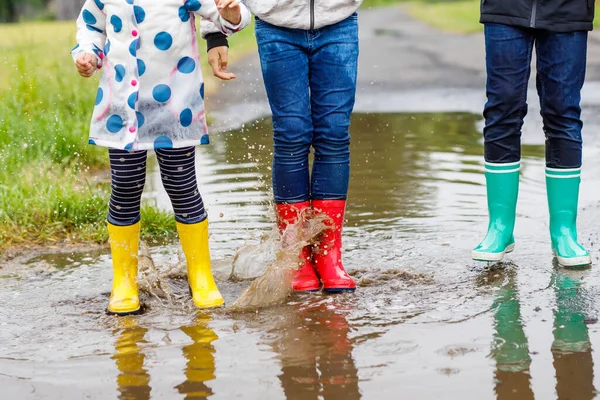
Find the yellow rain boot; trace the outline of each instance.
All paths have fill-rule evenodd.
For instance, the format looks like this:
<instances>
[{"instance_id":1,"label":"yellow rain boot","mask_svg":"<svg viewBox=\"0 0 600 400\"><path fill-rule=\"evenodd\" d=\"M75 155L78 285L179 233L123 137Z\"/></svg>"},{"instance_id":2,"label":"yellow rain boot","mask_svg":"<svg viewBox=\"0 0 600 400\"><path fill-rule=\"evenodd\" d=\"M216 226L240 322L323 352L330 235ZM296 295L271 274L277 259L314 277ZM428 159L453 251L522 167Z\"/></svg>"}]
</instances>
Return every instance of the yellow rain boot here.
<instances>
[{"instance_id":1,"label":"yellow rain boot","mask_svg":"<svg viewBox=\"0 0 600 400\"><path fill-rule=\"evenodd\" d=\"M187 224L177 223L177 227L182 247L186 257L188 269L188 280L193 297L194 302L199 309L218 307L224 304L224 300L216 285L211 269L210 255L208 237L208 219L202 222L194 224Z\"/></svg>"},{"instance_id":2,"label":"yellow rain boot","mask_svg":"<svg viewBox=\"0 0 600 400\"><path fill-rule=\"evenodd\" d=\"M109 314L115 314L121 316L138 313L140 310L140 303L138 289L138 254L140 230L140 222L130 226L116 226L108 223L109 239L112 253L113 271L113 285L110 300L107 310Z\"/></svg>"}]
</instances>

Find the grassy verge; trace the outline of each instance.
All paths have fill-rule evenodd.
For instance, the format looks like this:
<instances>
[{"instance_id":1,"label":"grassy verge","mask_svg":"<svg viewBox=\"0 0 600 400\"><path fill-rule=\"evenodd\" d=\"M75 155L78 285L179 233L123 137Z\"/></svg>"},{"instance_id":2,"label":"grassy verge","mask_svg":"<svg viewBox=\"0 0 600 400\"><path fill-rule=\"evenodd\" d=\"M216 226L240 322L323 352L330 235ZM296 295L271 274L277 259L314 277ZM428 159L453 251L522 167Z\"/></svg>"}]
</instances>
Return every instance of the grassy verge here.
<instances>
[{"instance_id":1,"label":"grassy verge","mask_svg":"<svg viewBox=\"0 0 600 400\"><path fill-rule=\"evenodd\" d=\"M362 7L364 8L373 7L384 6L395 5L399 3L399 2L403 2L406 0L365 0L363 3Z\"/></svg>"},{"instance_id":2,"label":"grassy verge","mask_svg":"<svg viewBox=\"0 0 600 400\"><path fill-rule=\"evenodd\" d=\"M438 29L450 32L459 33L475 33L483 30L483 25L479 24L480 10L480 0L459 0L457 1L429 2L415 2L409 4L407 9L409 14L413 17L422 21Z\"/></svg>"},{"instance_id":3,"label":"grassy verge","mask_svg":"<svg viewBox=\"0 0 600 400\"><path fill-rule=\"evenodd\" d=\"M11 246L43 245L67 240L74 243L91 242L102 242L106 240L105 225L109 189L108 182L94 178L94 172L108 168L107 150L87 145L88 128L95 96L98 77L86 81L76 74L69 51L74 44L74 23L29 23L13 25L0 25L0 152L0 252ZM143 212L143 235L155 238L170 238L176 230L172 216L146 206ZM253 49L253 30L249 28L232 39L233 58ZM205 76L210 75L204 58Z\"/></svg>"}]
</instances>

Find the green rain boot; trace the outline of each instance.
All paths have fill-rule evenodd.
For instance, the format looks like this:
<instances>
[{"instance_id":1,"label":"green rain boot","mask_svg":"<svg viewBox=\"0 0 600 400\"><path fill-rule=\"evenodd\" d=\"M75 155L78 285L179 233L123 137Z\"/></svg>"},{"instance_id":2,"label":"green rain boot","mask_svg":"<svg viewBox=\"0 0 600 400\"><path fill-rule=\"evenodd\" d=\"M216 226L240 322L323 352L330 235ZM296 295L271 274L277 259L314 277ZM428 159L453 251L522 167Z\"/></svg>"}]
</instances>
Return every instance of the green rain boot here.
<instances>
[{"instance_id":1,"label":"green rain boot","mask_svg":"<svg viewBox=\"0 0 600 400\"><path fill-rule=\"evenodd\" d=\"M479 245L472 251L472 259L479 261L495 262L503 260L505 254L513 251L515 246L513 233L515 224L517 199L518 197L520 162L500 164L485 163L485 170L489 216L489 222L487 235Z\"/></svg>"},{"instance_id":2,"label":"green rain boot","mask_svg":"<svg viewBox=\"0 0 600 400\"><path fill-rule=\"evenodd\" d=\"M591 258L588 252L582 245L578 243L576 225L581 169L556 169L546 168L546 177L548 201L550 214L550 230L552 246L553 251L560 265L564 267L576 267L587 266L591 264Z\"/></svg>"}]
</instances>

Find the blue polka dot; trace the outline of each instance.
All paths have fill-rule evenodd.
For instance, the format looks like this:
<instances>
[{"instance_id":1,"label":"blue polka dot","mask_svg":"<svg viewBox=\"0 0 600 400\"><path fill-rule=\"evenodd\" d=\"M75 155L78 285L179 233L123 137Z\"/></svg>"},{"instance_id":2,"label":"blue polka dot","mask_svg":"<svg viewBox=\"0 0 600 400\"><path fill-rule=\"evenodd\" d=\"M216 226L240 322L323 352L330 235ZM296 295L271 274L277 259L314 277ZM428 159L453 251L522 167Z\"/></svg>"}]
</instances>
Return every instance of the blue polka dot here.
<instances>
[{"instance_id":1,"label":"blue polka dot","mask_svg":"<svg viewBox=\"0 0 600 400\"><path fill-rule=\"evenodd\" d=\"M205 95L204 83L202 83L200 87L200 95L203 100Z\"/></svg>"},{"instance_id":2,"label":"blue polka dot","mask_svg":"<svg viewBox=\"0 0 600 400\"><path fill-rule=\"evenodd\" d=\"M145 75L144 74L146 70L146 65L144 61L140 59L137 60L138 72L139 76Z\"/></svg>"},{"instance_id":3,"label":"blue polka dot","mask_svg":"<svg viewBox=\"0 0 600 400\"><path fill-rule=\"evenodd\" d=\"M96 143L93 139L89 139L88 144L92 145L96 145Z\"/></svg>"},{"instance_id":4,"label":"blue polka dot","mask_svg":"<svg viewBox=\"0 0 600 400\"><path fill-rule=\"evenodd\" d=\"M136 91L129 96L128 100L128 104L130 108L135 109L135 105L138 99L138 94L140 93Z\"/></svg>"},{"instance_id":5,"label":"blue polka dot","mask_svg":"<svg viewBox=\"0 0 600 400\"><path fill-rule=\"evenodd\" d=\"M122 130L123 126L124 126L124 122L121 116L115 114L110 117L107 122L107 130L112 133L117 133Z\"/></svg>"},{"instance_id":6,"label":"blue polka dot","mask_svg":"<svg viewBox=\"0 0 600 400\"><path fill-rule=\"evenodd\" d=\"M130 45L129 50L130 54L135 57L136 57L137 53L137 51L139 48L140 43L139 39L135 39Z\"/></svg>"},{"instance_id":7,"label":"blue polka dot","mask_svg":"<svg viewBox=\"0 0 600 400\"><path fill-rule=\"evenodd\" d=\"M96 18L91 12L86 9L82 11L82 17L85 23L89 25L93 25L97 23L97 19Z\"/></svg>"},{"instance_id":8,"label":"blue polka dot","mask_svg":"<svg viewBox=\"0 0 600 400\"><path fill-rule=\"evenodd\" d=\"M124 150L128 151L132 151L133 149L133 147L134 143L132 142L133 143L128 143L128 144L124 146Z\"/></svg>"},{"instance_id":9,"label":"blue polka dot","mask_svg":"<svg viewBox=\"0 0 600 400\"><path fill-rule=\"evenodd\" d=\"M102 88L98 88L95 104L95 105L99 105L101 102L103 98L104 93Z\"/></svg>"},{"instance_id":10,"label":"blue polka dot","mask_svg":"<svg viewBox=\"0 0 600 400\"><path fill-rule=\"evenodd\" d=\"M202 136L200 144L203 145L209 145L210 143L209 135L207 134L206 134Z\"/></svg>"},{"instance_id":11,"label":"blue polka dot","mask_svg":"<svg viewBox=\"0 0 600 400\"><path fill-rule=\"evenodd\" d=\"M145 11L142 7L138 6L134 6L134 13L136 21L138 24L143 22L145 19L146 15Z\"/></svg>"},{"instance_id":12,"label":"blue polka dot","mask_svg":"<svg viewBox=\"0 0 600 400\"><path fill-rule=\"evenodd\" d=\"M201 9L201 5L200 1L196 0L188 0L190 1L186 2L185 6L189 11L196 12Z\"/></svg>"},{"instance_id":13,"label":"blue polka dot","mask_svg":"<svg viewBox=\"0 0 600 400\"><path fill-rule=\"evenodd\" d=\"M125 76L126 72L125 68L123 65L119 64L114 67L115 71L115 80L118 82L122 82Z\"/></svg>"},{"instance_id":14,"label":"blue polka dot","mask_svg":"<svg viewBox=\"0 0 600 400\"><path fill-rule=\"evenodd\" d=\"M104 50L104 54L107 55L109 54L111 46L111 44L110 40L108 40L105 45Z\"/></svg>"},{"instance_id":15,"label":"blue polka dot","mask_svg":"<svg viewBox=\"0 0 600 400\"><path fill-rule=\"evenodd\" d=\"M136 115L138 123L138 129L142 127L143 126L145 122L145 118L143 114L140 112L136 112Z\"/></svg>"},{"instance_id":16,"label":"blue polka dot","mask_svg":"<svg viewBox=\"0 0 600 400\"><path fill-rule=\"evenodd\" d=\"M173 40L172 36L169 33L165 32L161 32L156 35L154 41L155 46L160 50L166 51L167 50L172 46Z\"/></svg>"},{"instance_id":17,"label":"blue polka dot","mask_svg":"<svg viewBox=\"0 0 600 400\"><path fill-rule=\"evenodd\" d=\"M158 102L166 102L170 99L171 95L171 90L169 86L164 84L161 84L154 87L153 91L153 95L154 99Z\"/></svg>"},{"instance_id":18,"label":"blue polka dot","mask_svg":"<svg viewBox=\"0 0 600 400\"><path fill-rule=\"evenodd\" d=\"M173 148L173 143L171 139L169 137L165 136L160 136L155 139L154 144L154 148L157 149L168 149Z\"/></svg>"},{"instance_id":19,"label":"blue polka dot","mask_svg":"<svg viewBox=\"0 0 600 400\"><path fill-rule=\"evenodd\" d=\"M125 1L129 4L133 4L134 2L134 0L127 0Z\"/></svg>"},{"instance_id":20,"label":"blue polka dot","mask_svg":"<svg viewBox=\"0 0 600 400\"><path fill-rule=\"evenodd\" d=\"M178 63L177 68L181 73L188 74L192 73L195 69L196 67L196 63L192 58L188 57L183 57Z\"/></svg>"},{"instance_id":21,"label":"blue polka dot","mask_svg":"<svg viewBox=\"0 0 600 400\"><path fill-rule=\"evenodd\" d=\"M123 23L121 19L117 15L113 15L110 20L110 21L113 26L115 32L117 33L121 32L121 31L123 27Z\"/></svg>"},{"instance_id":22,"label":"blue polka dot","mask_svg":"<svg viewBox=\"0 0 600 400\"><path fill-rule=\"evenodd\" d=\"M183 110L180 115L180 122L183 127L189 127L193 121L193 116L192 112L189 108L184 110Z\"/></svg>"},{"instance_id":23,"label":"blue polka dot","mask_svg":"<svg viewBox=\"0 0 600 400\"><path fill-rule=\"evenodd\" d=\"M105 6L104 3L103 3L99 0L94 0L95 3L100 10L103 10Z\"/></svg>"},{"instance_id":24,"label":"blue polka dot","mask_svg":"<svg viewBox=\"0 0 600 400\"><path fill-rule=\"evenodd\" d=\"M190 13L186 8L185 6L181 6L179 9L179 16L183 23L184 22L188 22L190 18Z\"/></svg>"}]
</instances>

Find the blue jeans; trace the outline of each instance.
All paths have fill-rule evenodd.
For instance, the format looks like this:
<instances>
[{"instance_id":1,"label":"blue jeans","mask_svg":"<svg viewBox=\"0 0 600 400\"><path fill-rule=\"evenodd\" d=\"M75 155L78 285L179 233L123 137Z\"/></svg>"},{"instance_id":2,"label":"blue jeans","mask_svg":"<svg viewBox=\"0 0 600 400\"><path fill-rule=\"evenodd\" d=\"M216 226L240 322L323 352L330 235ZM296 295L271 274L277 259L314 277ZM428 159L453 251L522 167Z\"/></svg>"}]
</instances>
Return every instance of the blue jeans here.
<instances>
[{"instance_id":1,"label":"blue jeans","mask_svg":"<svg viewBox=\"0 0 600 400\"><path fill-rule=\"evenodd\" d=\"M273 181L275 201L279 203L297 203L312 199L321 200L342 200L347 198L350 168L350 119L355 101L359 47L358 42L358 18L356 13L342 22L316 30L309 31L279 27L258 19L256 21L256 34L264 81L273 116L274 144ZM314 160L311 179L309 171L309 156L311 145L314 149Z\"/></svg>"},{"instance_id":2,"label":"blue jeans","mask_svg":"<svg viewBox=\"0 0 600 400\"><path fill-rule=\"evenodd\" d=\"M519 161L521 157L521 131L524 117L527 113L527 88L531 70L532 49L535 43L537 59L537 89L540 100L546 143L546 163L548 168L577 168L581 166L582 150L580 94L585 79L587 50L587 32L583 31L560 33L520 28L497 24L485 24L486 63L487 69L487 94L488 100L484 111L485 123L484 136L486 161L494 163L507 163Z\"/></svg>"}]
</instances>

